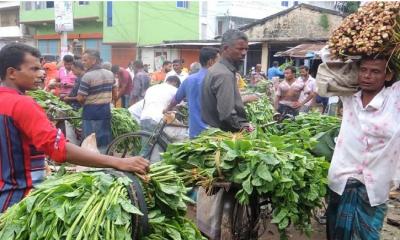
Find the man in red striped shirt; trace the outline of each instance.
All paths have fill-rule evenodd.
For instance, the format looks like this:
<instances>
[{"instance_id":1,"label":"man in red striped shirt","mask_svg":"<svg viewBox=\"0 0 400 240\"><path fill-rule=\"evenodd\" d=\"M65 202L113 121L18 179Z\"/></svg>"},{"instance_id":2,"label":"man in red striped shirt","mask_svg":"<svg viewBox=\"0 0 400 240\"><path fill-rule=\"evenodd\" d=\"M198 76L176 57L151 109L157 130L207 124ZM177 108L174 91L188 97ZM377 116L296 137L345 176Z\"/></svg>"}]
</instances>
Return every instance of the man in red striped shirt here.
<instances>
[{"instance_id":1,"label":"man in red striped shirt","mask_svg":"<svg viewBox=\"0 0 400 240\"><path fill-rule=\"evenodd\" d=\"M12 43L3 47L0 51L0 75L1 79L0 86L0 212L4 212L9 207L18 202L30 192L31 188L45 179L45 168L44 154L59 163L68 162L79 165L94 167L107 167L114 168L124 171L137 172L143 174L148 170L148 161L140 157L133 157L124 159L92 153L72 144L67 142L62 132L51 124L42 108L31 98L24 95L25 91L35 89L36 82L40 81L41 77L40 52L36 49L22 43Z\"/></svg>"}]
</instances>

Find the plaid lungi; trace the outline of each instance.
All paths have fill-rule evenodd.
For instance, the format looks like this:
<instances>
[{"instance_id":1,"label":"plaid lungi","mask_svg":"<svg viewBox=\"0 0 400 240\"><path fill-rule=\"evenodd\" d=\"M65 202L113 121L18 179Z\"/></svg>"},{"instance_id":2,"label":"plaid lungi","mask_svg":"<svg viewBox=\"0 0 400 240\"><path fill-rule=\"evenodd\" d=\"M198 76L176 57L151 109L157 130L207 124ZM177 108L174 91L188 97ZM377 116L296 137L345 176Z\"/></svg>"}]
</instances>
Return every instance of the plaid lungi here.
<instances>
[{"instance_id":1,"label":"plaid lungi","mask_svg":"<svg viewBox=\"0 0 400 240\"><path fill-rule=\"evenodd\" d=\"M373 207L370 205L365 185L357 180L353 179L349 179L346 185L346 188L341 196L331 190L330 193L327 214L327 236L328 240L378 240L380 237L380 232L382 228L384 219L387 209L386 203Z\"/></svg>"}]
</instances>

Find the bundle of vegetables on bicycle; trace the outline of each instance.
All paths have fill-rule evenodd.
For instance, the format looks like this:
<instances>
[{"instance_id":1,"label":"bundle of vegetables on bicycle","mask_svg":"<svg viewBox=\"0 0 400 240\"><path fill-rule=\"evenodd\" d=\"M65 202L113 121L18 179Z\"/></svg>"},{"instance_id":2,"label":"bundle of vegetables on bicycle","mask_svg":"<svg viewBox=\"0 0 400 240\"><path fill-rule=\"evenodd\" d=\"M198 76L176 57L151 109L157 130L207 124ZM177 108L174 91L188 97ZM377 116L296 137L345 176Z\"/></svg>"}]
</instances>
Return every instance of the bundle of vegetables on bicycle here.
<instances>
[{"instance_id":1,"label":"bundle of vegetables on bicycle","mask_svg":"<svg viewBox=\"0 0 400 240\"><path fill-rule=\"evenodd\" d=\"M29 91L28 94L30 96L42 107L51 118L56 119L60 117L59 115L61 111L65 117L69 117L78 118L82 115L80 111L76 111L69 105L62 101L56 96L50 93L43 90L36 90L34 91ZM139 126L137 122L133 120L128 110L123 108L112 108L111 111L112 116L111 123L112 134L114 138L115 138L123 134L135 131L139 129ZM68 121L76 128L81 128L81 119L73 119Z\"/></svg>"},{"instance_id":2,"label":"bundle of vegetables on bicycle","mask_svg":"<svg viewBox=\"0 0 400 240\"><path fill-rule=\"evenodd\" d=\"M128 190L131 180L125 176L113 176L106 172L96 172L92 171L69 174L56 174L35 188L24 200L10 208L0 217L0 239L135 239L152 240L165 239L174 240L178 239L187 240L194 240L203 239L195 225L185 217L186 211L186 203L191 201L186 195L186 189L183 183L174 170L174 166L168 166L152 165L149 174L143 178L140 184L144 191L145 201L147 206L149 230L146 235L142 233L140 220L143 214L135 204L136 200L129 197Z\"/></svg>"},{"instance_id":3,"label":"bundle of vegetables on bicycle","mask_svg":"<svg viewBox=\"0 0 400 240\"><path fill-rule=\"evenodd\" d=\"M273 210L272 220L282 232L291 224L308 234L311 230L310 220L313 209L320 206L321 200L326 194L328 162L322 157L316 157L310 152L318 142L313 137L318 131L327 131L338 126L340 120L330 117L312 114L299 116L299 120L293 121L285 120L280 124L279 135L273 134L269 131L265 133L261 130L253 133L228 133L215 129L211 129L203 133L197 138L188 142L176 143L169 145L167 151L163 154L164 164L175 165L179 174L184 180L187 186L201 186L211 192L214 183L221 181L231 182L240 186L235 198L242 204L248 204L251 196L255 193L269 201ZM300 129L297 124L303 124Z\"/></svg>"}]
</instances>

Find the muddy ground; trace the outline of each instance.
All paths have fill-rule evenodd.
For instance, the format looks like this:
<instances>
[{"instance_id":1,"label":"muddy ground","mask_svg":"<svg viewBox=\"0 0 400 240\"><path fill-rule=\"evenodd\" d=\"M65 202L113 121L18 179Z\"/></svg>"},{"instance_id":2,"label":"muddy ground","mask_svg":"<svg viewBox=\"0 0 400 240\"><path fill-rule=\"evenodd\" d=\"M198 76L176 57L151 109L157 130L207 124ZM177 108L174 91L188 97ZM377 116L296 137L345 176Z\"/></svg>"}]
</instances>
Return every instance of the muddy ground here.
<instances>
[{"instance_id":1,"label":"muddy ground","mask_svg":"<svg viewBox=\"0 0 400 240\"><path fill-rule=\"evenodd\" d=\"M400 202L400 198L392 200L388 201L388 213L386 217L383 229L381 235L381 240L400 240ZM326 240L326 236L325 229L326 231L326 226L317 222L318 221L313 221L313 233L310 238L304 235L292 228L290 228L288 232L289 236L289 239L298 240L309 240L307 239L316 240ZM269 224L266 230L260 239L261 240L279 240L279 235L276 228L271 224ZM191 219L195 221L195 207L191 206L193 207L189 207L188 215ZM399 226L393 226L387 222L398 223Z\"/></svg>"}]
</instances>

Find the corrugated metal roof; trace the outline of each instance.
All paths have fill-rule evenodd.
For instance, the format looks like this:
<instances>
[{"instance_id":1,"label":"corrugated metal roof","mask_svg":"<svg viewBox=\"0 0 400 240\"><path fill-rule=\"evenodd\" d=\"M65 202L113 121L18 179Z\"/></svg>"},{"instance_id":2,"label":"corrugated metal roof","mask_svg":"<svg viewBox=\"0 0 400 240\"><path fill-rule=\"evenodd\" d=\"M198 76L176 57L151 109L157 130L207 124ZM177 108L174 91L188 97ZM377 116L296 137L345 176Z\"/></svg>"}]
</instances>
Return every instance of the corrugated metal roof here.
<instances>
[{"instance_id":1,"label":"corrugated metal roof","mask_svg":"<svg viewBox=\"0 0 400 240\"><path fill-rule=\"evenodd\" d=\"M306 58L307 56L305 55L310 54L315 54L315 53L320 51L325 45L326 47L326 43L322 42L323 43L311 43L301 44L295 47L289 49L285 51L276 53L274 56L277 57L283 57L302 58Z\"/></svg>"}]
</instances>

